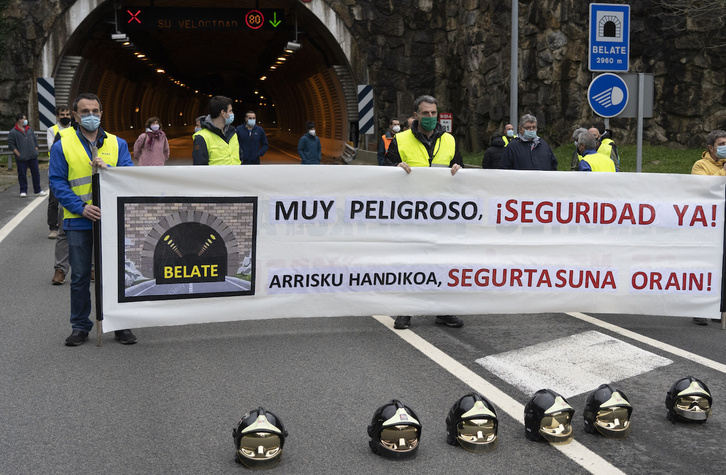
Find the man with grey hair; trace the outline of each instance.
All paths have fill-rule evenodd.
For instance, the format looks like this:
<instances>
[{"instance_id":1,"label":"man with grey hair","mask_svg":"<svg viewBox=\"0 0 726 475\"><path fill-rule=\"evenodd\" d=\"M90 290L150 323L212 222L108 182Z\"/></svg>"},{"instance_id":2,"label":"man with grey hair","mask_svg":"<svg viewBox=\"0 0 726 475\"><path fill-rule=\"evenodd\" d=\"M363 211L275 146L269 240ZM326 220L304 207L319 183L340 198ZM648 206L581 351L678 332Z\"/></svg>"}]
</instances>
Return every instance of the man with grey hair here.
<instances>
[{"instance_id":1,"label":"man with grey hair","mask_svg":"<svg viewBox=\"0 0 726 475\"><path fill-rule=\"evenodd\" d=\"M397 133L393 138L386 153L385 158L388 165L403 168L408 175L413 167L450 167L452 176L463 167L463 160L457 148L454 137L446 131L437 120L437 101L433 96L423 95L414 100L414 119L409 130ZM463 326L463 321L455 315L440 315L435 317L435 323L457 328ZM408 329L410 322L411 316L398 316L395 321L394 328L399 329Z\"/></svg>"},{"instance_id":2,"label":"man with grey hair","mask_svg":"<svg viewBox=\"0 0 726 475\"><path fill-rule=\"evenodd\" d=\"M577 151L579 159L578 167L578 171L607 172L616 172L614 162L608 157L597 152L598 142L589 131L584 131L577 137Z\"/></svg>"},{"instance_id":3,"label":"man with grey hair","mask_svg":"<svg viewBox=\"0 0 726 475\"><path fill-rule=\"evenodd\" d=\"M692 168L691 174L697 175L726 176L726 131L722 130L714 130L708 134L706 138L707 150L702 153L701 159L695 162ZM700 325L707 325L709 321L705 318L693 318L693 323ZM713 321L720 321L715 319Z\"/></svg>"},{"instance_id":4,"label":"man with grey hair","mask_svg":"<svg viewBox=\"0 0 726 475\"><path fill-rule=\"evenodd\" d=\"M578 152L578 138L582 132L588 132L588 130L583 127L579 127L572 133L572 140L574 144L574 148L573 155L571 163L571 171L575 171L578 170L578 166L580 159Z\"/></svg>"},{"instance_id":5,"label":"man with grey hair","mask_svg":"<svg viewBox=\"0 0 726 475\"><path fill-rule=\"evenodd\" d=\"M557 170L557 160L553 152L549 146L542 138L537 135L537 118L530 114L525 114L520 118L519 135L517 138L512 140L506 148L501 160L501 168L506 169L529 170Z\"/></svg>"}]
</instances>

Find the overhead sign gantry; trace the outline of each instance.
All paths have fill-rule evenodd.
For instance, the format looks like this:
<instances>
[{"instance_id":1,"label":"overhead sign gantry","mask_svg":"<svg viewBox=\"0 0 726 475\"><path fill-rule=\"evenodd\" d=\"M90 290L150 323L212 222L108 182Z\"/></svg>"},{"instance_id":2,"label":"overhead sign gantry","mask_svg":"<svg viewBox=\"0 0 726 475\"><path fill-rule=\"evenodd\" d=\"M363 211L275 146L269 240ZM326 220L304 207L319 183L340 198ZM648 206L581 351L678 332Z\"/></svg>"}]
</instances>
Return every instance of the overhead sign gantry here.
<instances>
[{"instance_id":1,"label":"overhead sign gantry","mask_svg":"<svg viewBox=\"0 0 726 475\"><path fill-rule=\"evenodd\" d=\"M228 31L249 30L275 30L284 22L284 9L235 9L223 8L219 9L195 8L134 7L125 7L123 11L122 22L123 30L224 30Z\"/></svg>"}]
</instances>

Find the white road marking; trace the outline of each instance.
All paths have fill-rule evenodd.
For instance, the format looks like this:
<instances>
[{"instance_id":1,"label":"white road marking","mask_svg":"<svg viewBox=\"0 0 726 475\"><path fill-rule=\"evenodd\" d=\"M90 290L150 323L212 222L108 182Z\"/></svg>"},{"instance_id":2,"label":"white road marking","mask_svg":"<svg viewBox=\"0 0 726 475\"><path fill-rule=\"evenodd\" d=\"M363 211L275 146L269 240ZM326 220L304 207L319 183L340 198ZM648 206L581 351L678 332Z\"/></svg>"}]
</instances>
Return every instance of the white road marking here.
<instances>
[{"instance_id":1,"label":"white road marking","mask_svg":"<svg viewBox=\"0 0 726 475\"><path fill-rule=\"evenodd\" d=\"M567 398L594 390L601 384L626 379L674 362L602 333L593 330L478 359L475 361L503 380L515 386L527 394L532 394L542 388L549 388L561 394Z\"/></svg>"},{"instance_id":2,"label":"white road marking","mask_svg":"<svg viewBox=\"0 0 726 475\"><path fill-rule=\"evenodd\" d=\"M4 226L0 231L0 243L42 202L48 197L46 196L36 198L31 202L19 213Z\"/></svg>"},{"instance_id":3,"label":"white road marking","mask_svg":"<svg viewBox=\"0 0 726 475\"><path fill-rule=\"evenodd\" d=\"M621 335L642 343L694 362L723 373L726 373L726 365L673 346L606 322L585 314L577 312L568 312L566 314Z\"/></svg>"},{"instance_id":4,"label":"white road marking","mask_svg":"<svg viewBox=\"0 0 726 475\"><path fill-rule=\"evenodd\" d=\"M523 425L524 421L523 415L524 406L500 390L489 382L410 330L394 330L393 325L394 320L390 316L374 315L373 317L419 351L473 389L483 394L499 409L503 411ZM625 474L613 465L575 440L569 444L562 446L553 446L569 458L593 474Z\"/></svg>"}]
</instances>

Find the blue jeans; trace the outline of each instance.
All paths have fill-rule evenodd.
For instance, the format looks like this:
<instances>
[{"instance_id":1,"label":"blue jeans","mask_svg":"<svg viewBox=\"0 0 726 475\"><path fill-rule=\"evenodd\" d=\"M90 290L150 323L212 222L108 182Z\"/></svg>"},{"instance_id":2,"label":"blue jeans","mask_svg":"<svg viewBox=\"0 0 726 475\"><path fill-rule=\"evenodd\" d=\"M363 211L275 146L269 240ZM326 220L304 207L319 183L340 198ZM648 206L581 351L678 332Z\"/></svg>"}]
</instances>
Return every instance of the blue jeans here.
<instances>
[{"instance_id":1,"label":"blue jeans","mask_svg":"<svg viewBox=\"0 0 726 475\"><path fill-rule=\"evenodd\" d=\"M71 269L71 282L70 286L71 296L71 312L70 321L73 329L88 332L92 329L93 323L89 318L91 311L90 278L93 255L93 230L65 230L69 251L69 257Z\"/></svg>"},{"instance_id":2,"label":"blue jeans","mask_svg":"<svg viewBox=\"0 0 726 475\"><path fill-rule=\"evenodd\" d=\"M22 160L16 160L20 190L21 193L27 193L28 189L27 170L30 169L32 178L33 190L36 194L42 192L41 186L38 159L24 161Z\"/></svg>"}]
</instances>

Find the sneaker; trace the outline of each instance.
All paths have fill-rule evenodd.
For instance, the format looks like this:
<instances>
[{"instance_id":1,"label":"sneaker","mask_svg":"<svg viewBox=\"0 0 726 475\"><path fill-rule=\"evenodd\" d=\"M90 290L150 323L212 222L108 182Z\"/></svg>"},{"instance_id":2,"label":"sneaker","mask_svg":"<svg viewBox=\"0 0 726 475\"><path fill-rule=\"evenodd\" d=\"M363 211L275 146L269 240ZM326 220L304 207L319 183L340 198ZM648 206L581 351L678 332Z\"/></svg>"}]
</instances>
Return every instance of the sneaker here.
<instances>
[{"instance_id":1,"label":"sneaker","mask_svg":"<svg viewBox=\"0 0 726 475\"><path fill-rule=\"evenodd\" d=\"M48 239L57 239L58 235L58 230L51 230L48 236Z\"/></svg>"},{"instance_id":2,"label":"sneaker","mask_svg":"<svg viewBox=\"0 0 726 475\"><path fill-rule=\"evenodd\" d=\"M88 333L83 331L74 329L69 337L65 341L65 346L77 346L81 345L88 340Z\"/></svg>"},{"instance_id":3,"label":"sneaker","mask_svg":"<svg viewBox=\"0 0 726 475\"><path fill-rule=\"evenodd\" d=\"M463 327L464 323L461 319L455 316L451 315L441 315L435 317L435 322L438 324L446 325L450 327L457 328Z\"/></svg>"},{"instance_id":4,"label":"sneaker","mask_svg":"<svg viewBox=\"0 0 726 475\"><path fill-rule=\"evenodd\" d=\"M90 282L95 282L95 269L92 269L91 271L90 278Z\"/></svg>"},{"instance_id":5,"label":"sneaker","mask_svg":"<svg viewBox=\"0 0 726 475\"><path fill-rule=\"evenodd\" d=\"M41 192L36 193L36 195L41 196L47 196L48 194L48 192L44 190L39 191Z\"/></svg>"},{"instance_id":6,"label":"sneaker","mask_svg":"<svg viewBox=\"0 0 726 475\"><path fill-rule=\"evenodd\" d=\"M52 279L52 285L60 285L64 284L65 279L65 275L63 271L60 269L55 269L54 277Z\"/></svg>"},{"instance_id":7,"label":"sneaker","mask_svg":"<svg viewBox=\"0 0 726 475\"><path fill-rule=\"evenodd\" d=\"M394 328L397 329L407 329L410 325L411 316L397 316L395 321L394 324Z\"/></svg>"},{"instance_id":8,"label":"sneaker","mask_svg":"<svg viewBox=\"0 0 726 475\"><path fill-rule=\"evenodd\" d=\"M126 329L127 330L122 330L114 331L115 335L114 339L125 345L129 345L137 343L137 339L134 334L130 330Z\"/></svg>"},{"instance_id":9,"label":"sneaker","mask_svg":"<svg viewBox=\"0 0 726 475\"><path fill-rule=\"evenodd\" d=\"M708 325L708 320L705 318L694 317L692 320L694 324L702 326L704 326Z\"/></svg>"},{"instance_id":10,"label":"sneaker","mask_svg":"<svg viewBox=\"0 0 726 475\"><path fill-rule=\"evenodd\" d=\"M27 193L23 192L21 192L20 195L20 197L27 197Z\"/></svg>"}]
</instances>

